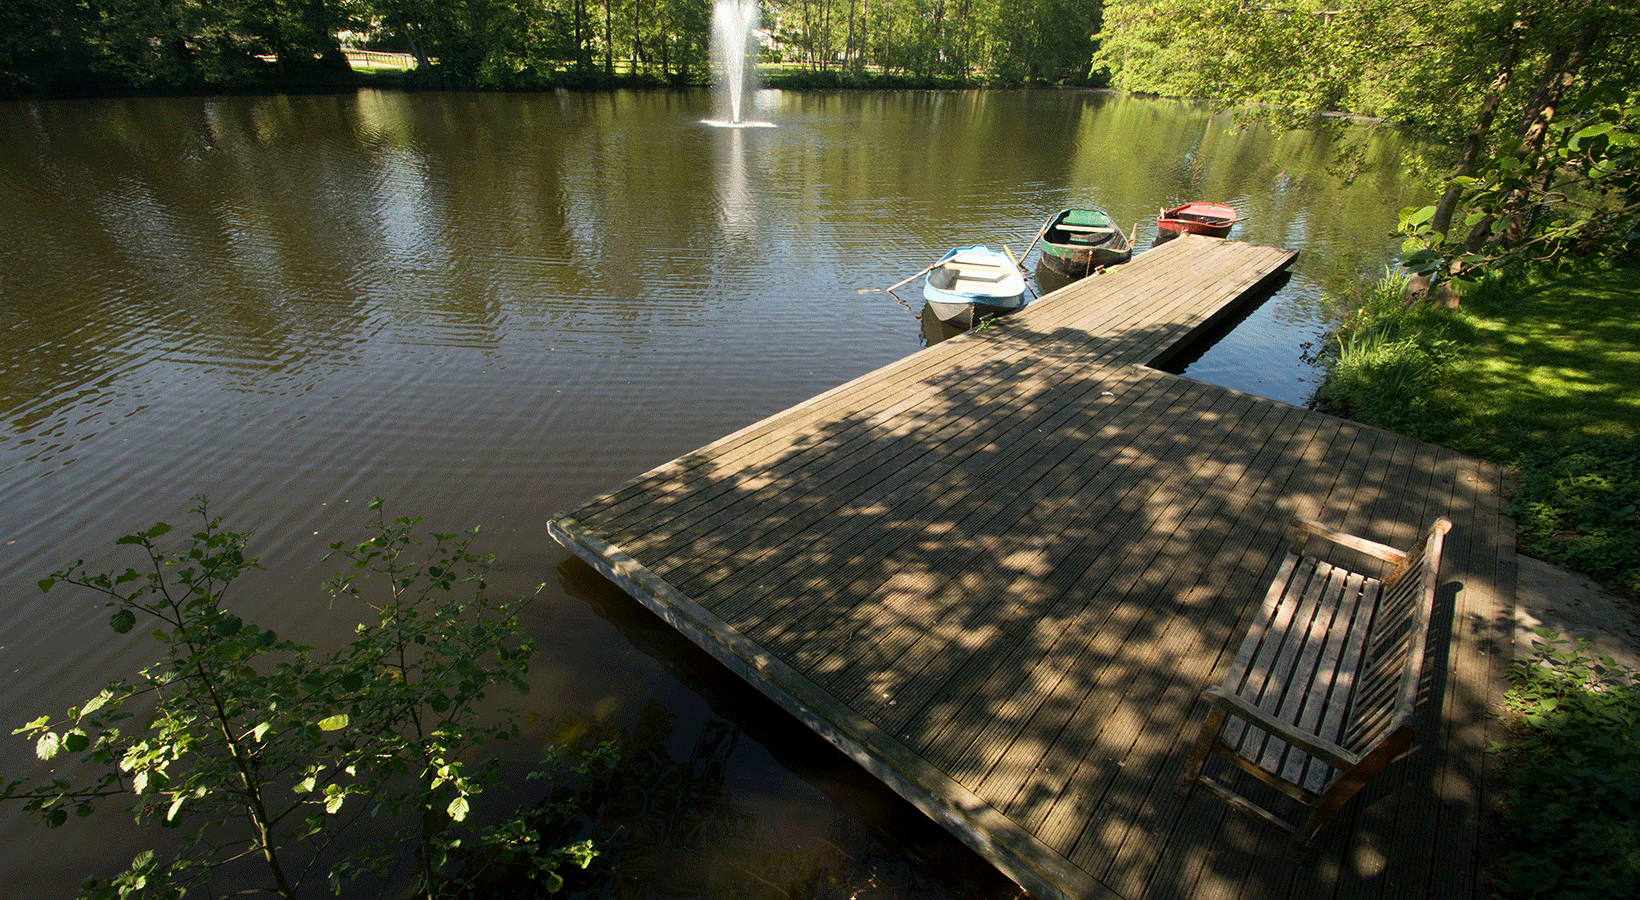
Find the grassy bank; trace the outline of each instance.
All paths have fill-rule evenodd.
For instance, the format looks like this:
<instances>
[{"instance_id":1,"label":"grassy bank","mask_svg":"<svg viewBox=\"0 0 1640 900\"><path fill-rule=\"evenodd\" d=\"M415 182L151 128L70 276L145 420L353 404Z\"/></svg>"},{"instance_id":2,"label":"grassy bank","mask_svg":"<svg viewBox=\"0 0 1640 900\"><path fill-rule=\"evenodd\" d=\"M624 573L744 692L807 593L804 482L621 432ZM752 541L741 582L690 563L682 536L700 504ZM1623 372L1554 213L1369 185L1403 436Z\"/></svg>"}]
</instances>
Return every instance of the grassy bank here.
<instances>
[{"instance_id":1,"label":"grassy bank","mask_svg":"<svg viewBox=\"0 0 1640 900\"><path fill-rule=\"evenodd\" d=\"M1322 408L1492 460L1516 471L1511 505L1523 551L1630 591L1640 591L1640 323L1635 316L1640 290L1640 265L1492 283L1457 311L1403 303L1404 282L1391 277L1365 291L1334 344L1335 363L1315 402ZM1640 893L1640 676L1540 631L1540 656L1514 665L1503 711L1511 741L1492 749L1503 754L1502 853L1490 857L1495 890L1502 898L1628 898Z\"/></svg>"},{"instance_id":2,"label":"grassy bank","mask_svg":"<svg viewBox=\"0 0 1640 900\"><path fill-rule=\"evenodd\" d=\"M1403 304L1400 283L1391 277L1368 290L1337 337L1337 360L1316 399L1318 407L1491 460L1518 472L1511 504L1524 552L1634 593L1640 592L1640 320L1635 314L1640 295L1640 264L1573 274L1491 282L1458 311Z\"/></svg>"}]
</instances>

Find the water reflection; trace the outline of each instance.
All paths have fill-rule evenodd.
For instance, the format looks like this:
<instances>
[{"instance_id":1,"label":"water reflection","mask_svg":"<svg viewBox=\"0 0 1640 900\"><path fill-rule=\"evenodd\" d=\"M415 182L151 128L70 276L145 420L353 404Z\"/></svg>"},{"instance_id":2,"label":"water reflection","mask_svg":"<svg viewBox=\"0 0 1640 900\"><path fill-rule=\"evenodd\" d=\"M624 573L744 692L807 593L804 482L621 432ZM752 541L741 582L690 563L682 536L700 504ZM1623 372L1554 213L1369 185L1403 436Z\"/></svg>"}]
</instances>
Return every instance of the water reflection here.
<instances>
[{"instance_id":1,"label":"water reflection","mask_svg":"<svg viewBox=\"0 0 1640 900\"><path fill-rule=\"evenodd\" d=\"M743 129L735 128L726 130L727 144L725 160L721 173L720 203L721 219L725 237L737 241L751 236L756 225L757 207L748 184Z\"/></svg>"},{"instance_id":2,"label":"water reflection","mask_svg":"<svg viewBox=\"0 0 1640 900\"><path fill-rule=\"evenodd\" d=\"M710 708L710 716L678 711L676 699L627 697L618 709L609 705L596 714L572 709L552 716L545 734L583 756L606 741L618 749L619 763L575 801L584 812L559 833L559 840L594 838L604 853L587 873L571 877L569 887L590 897L685 897L950 898L954 900L1003 900L1024 894L966 847L879 784L854 763L574 557L556 569L561 586L593 609Z\"/></svg>"},{"instance_id":3,"label":"water reflection","mask_svg":"<svg viewBox=\"0 0 1640 900\"><path fill-rule=\"evenodd\" d=\"M1333 322L1324 291L1382 265L1397 210L1414 200L1388 136L1278 134L1240 128L1203 106L1076 91L756 94L757 112L781 127L732 132L700 126L712 112L706 91L496 94L358 92L349 95L0 102L0 410L0 666L0 717L18 723L91 697L108 671L130 672L152 660L152 640L111 634L96 598L40 595L35 581L78 556L119 567L113 539L159 520L181 523L195 493L206 493L267 566L237 599L244 619L320 644L354 625L319 592L327 543L358 536L358 506L374 495L446 532L482 523L485 547L515 569L516 593L527 593L568 556L541 528L551 513L917 349L935 318L880 292L953 246L1026 242L1053 209L1096 205L1145 234L1158 206L1195 198L1229 201L1244 212L1237 238L1302 250L1291 282L1186 374L1300 403L1308 390L1301 346ZM751 815L760 845L734 863L808 853L808 872L833 871L822 840L929 878L928 851L872 825L878 787L834 793L831 763L806 764L797 736L756 735L757 714L647 655L659 634L624 634L565 586L553 582L530 619L544 650L531 673L538 721L575 713L635 736L651 697L672 717L667 764L679 767L723 744L708 723L729 722L737 736L723 766L731 824ZM0 816L0 880L68 896L88 869L124 865L134 838L100 822L71 861L17 815ZM0 741L0 770L23 775L38 768L28 747ZM788 820L821 822L800 847L772 842ZM849 843L832 834L846 817L865 822ZM631 889L709 894L701 884ZM628 847L622 871L648 866Z\"/></svg>"}]
</instances>

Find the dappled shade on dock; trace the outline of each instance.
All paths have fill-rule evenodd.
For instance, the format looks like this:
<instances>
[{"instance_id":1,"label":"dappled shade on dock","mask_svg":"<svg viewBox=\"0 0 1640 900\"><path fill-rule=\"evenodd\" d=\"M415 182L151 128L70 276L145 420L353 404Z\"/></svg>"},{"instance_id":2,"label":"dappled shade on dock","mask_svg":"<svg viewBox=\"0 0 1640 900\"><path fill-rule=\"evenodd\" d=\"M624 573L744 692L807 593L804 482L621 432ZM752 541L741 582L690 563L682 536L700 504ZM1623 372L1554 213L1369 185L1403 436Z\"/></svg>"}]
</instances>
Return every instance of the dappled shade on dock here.
<instances>
[{"instance_id":1,"label":"dappled shade on dock","mask_svg":"<svg viewBox=\"0 0 1640 900\"><path fill-rule=\"evenodd\" d=\"M1433 445L1149 368L1275 279L1294 257L1287 251L1186 235L1119 268L1066 287L987 329L926 349L739 431L554 517L553 535L1040 897L1152 897L1473 896L1486 763L1482 752L1502 658L1496 629L1513 596L1513 530L1501 512L1497 469ZM1305 861L1288 861L1283 837L1200 792L1187 798L1176 789L1205 709L1197 692L1224 672L1282 552L1281 527L1296 513L1392 545L1405 545L1442 514L1455 522L1441 576L1417 745L1348 806Z\"/></svg>"}]
</instances>

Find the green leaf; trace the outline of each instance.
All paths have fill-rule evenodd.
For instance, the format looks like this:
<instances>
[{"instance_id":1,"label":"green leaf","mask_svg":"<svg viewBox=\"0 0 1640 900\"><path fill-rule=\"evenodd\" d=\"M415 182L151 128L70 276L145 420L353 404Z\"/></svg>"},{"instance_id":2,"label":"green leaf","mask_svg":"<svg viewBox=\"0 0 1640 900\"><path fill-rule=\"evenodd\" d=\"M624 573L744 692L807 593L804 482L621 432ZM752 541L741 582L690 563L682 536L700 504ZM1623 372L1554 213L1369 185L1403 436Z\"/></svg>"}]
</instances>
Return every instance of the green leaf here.
<instances>
[{"instance_id":1,"label":"green leaf","mask_svg":"<svg viewBox=\"0 0 1640 900\"><path fill-rule=\"evenodd\" d=\"M42 715L20 727L13 730L12 734L21 734L38 730L44 727L50 722L51 718L49 715Z\"/></svg>"},{"instance_id":2,"label":"green leaf","mask_svg":"<svg viewBox=\"0 0 1640 900\"><path fill-rule=\"evenodd\" d=\"M1575 136L1576 139L1583 139L1600 136L1610 133L1616 127L1614 123L1608 122L1601 122L1586 127L1577 132Z\"/></svg>"},{"instance_id":3,"label":"green leaf","mask_svg":"<svg viewBox=\"0 0 1640 900\"><path fill-rule=\"evenodd\" d=\"M42 591L43 592L48 592L53 587L56 582L54 578L47 577L36 582Z\"/></svg>"},{"instance_id":4,"label":"green leaf","mask_svg":"<svg viewBox=\"0 0 1640 900\"><path fill-rule=\"evenodd\" d=\"M83 731L75 730L64 735L62 744L64 749L75 753L84 751L90 744L89 738Z\"/></svg>"},{"instance_id":5,"label":"green leaf","mask_svg":"<svg viewBox=\"0 0 1640 900\"><path fill-rule=\"evenodd\" d=\"M88 716L100 709L112 698L111 692L107 690L103 690L95 697L86 703L80 712L81 717Z\"/></svg>"},{"instance_id":6,"label":"green leaf","mask_svg":"<svg viewBox=\"0 0 1640 900\"><path fill-rule=\"evenodd\" d=\"M1434 205L1418 208L1407 208L1402 210L1400 214L1400 225L1403 230L1412 227L1422 225L1431 221L1436 210Z\"/></svg>"},{"instance_id":7,"label":"green leaf","mask_svg":"<svg viewBox=\"0 0 1640 900\"><path fill-rule=\"evenodd\" d=\"M55 757L61 748L61 741L59 735L48 730L37 739L35 750L37 757L42 760L49 760Z\"/></svg>"},{"instance_id":8,"label":"green leaf","mask_svg":"<svg viewBox=\"0 0 1640 900\"><path fill-rule=\"evenodd\" d=\"M319 728L323 731L334 731L343 729L347 727L349 723L349 715L344 713L331 716L321 720L317 723Z\"/></svg>"},{"instance_id":9,"label":"green leaf","mask_svg":"<svg viewBox=\"0 0 1640 900\"><path fill-rule=\"evenodd\" d=\"M128 608L117 611L110 619L110 627L117 633L124 634L129 632L133 629L136 619L134 611Z\"/></svg>"},{"instance_id":10,"label":"green leaf","mask_svg":"<svg viewBox=\"0 0 1640 900\"><path fill-rule=\"evenodd\" d=\"M469 803L465 796L458 796L451 801L447 808L447 813L453 821L460 822L465 820L469 810Z\"/></svg>"}]
</instances>

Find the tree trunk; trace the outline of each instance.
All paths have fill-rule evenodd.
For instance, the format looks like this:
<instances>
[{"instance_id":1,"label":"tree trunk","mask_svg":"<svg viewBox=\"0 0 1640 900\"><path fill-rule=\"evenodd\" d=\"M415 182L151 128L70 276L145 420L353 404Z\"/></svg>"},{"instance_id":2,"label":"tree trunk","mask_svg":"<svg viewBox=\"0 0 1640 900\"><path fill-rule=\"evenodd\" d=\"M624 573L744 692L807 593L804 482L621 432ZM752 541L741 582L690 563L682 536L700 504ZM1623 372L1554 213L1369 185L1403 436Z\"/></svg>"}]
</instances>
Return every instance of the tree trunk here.
<instances>
[{"instance_id":1,"label":"tree trunk","mask_svg":"<svg viewBox=\"0 0 1640 900\"><path fill-rule=\"evenodd\" d=\"M612 0L604 0L605 49L604 60L605 73L607 77L613 78L613 39L612 16Z\"/></svg>"},{"instance_id":2,"label":"tree trunk","mask_svg":"<svg viewBox=\"0 0 1640 900\"><path fill-rule=\"evenodd\" d=\"M857 0L850 0L847 32L844 55L844 63L845 69L853 70L853 58L855 51L855 24Z\"/></svg>"},{"instance_id":3,"label":"tree trunk","mask_svg":"<svg viewBox=\"0 0 1640 900\"><path fill-rule=\"evenodd\" d=\"M431 62L427 53L421 27L419 22L410 22L400 17L398 28L399 32L405 36L416 62L416 68L425 72L431 70Z\"/></svg>"},{"instance_id":4,"label":"tree trunk","mask_svg":"<svg viewBox=\"0 0 1640 900\"><path fill-rule=\"evenodd\" d=\"M591 31L589 24L586 0L575 0L574 9L576 52L576 67L578 71L584 74L591 68L592 58L588 46Z\"/></svg>"},{"instance_id":5,"label":"tree trunk","mask_svg":"<svg viewBox=\"0 0 1640 900\"><path fill-rule=\"evenodd\" d=\"M1579 33L1577 42L1563 62L1558 72L1548 73L1529 109L1529 117L1519 157L1524 161L1541 153L1558 106L1576 80L1578 72L1587 60L1604 27L1606 17L1602 16L1587 21ZM1502 238L1507 246L1515 244L1525 237L1531 212L1525 208L1526 191L1516 191L1511 198L1516 208ZM1545 181L1552 181L1553 169L1545 174Z\"/></svg>"},{"instance_id":6,"label":"tree trunk","mask_svg":"<svg viewBox=\"0 0 1640 900\"><path fill-rule=\"evenodd\" d=\"M1511 27L1497 72L1466 139L1461 159L1453 174L1454 178L1472 175L1479 165L1496 114L1512 76L1514 66L1518 58L1520 39L1527 23L1522 19L1517 19ZM1463 190L1459 184L1449 183L1431 220L1431 229L1445 236L1448 232L1451 220Z\"/></svg>"},{"instance_id":7,"label":"tree trunk","mask_svg":"<svg viewBox=\"0 0 1640 900\"><path fill-rule=\"evenodd\" d=\"M644 56L641 34L642 24L642 0L634 0L633 7L633 41L631 58L634 75L638 72L640 64L647 68L647 61Z\"/></svg>"},{"instance_id":8,"label":"tree trunk","mask_svg":"<svg viewBox=\"0 0 1640 900\"><path fill-rule=\"evenodd\" d=\"M1541 81L1528 104L1523 122L1521 146L1514 156L1524 162L1540 154L1559 104L1576 80L1578 72L1587 59L1605 24L1605 16L1599 16L1584 23L1579 31L1575 45L1561 44L1551 52ZM1524 208L1525 191L1516 190L1506 205L1518 207L1510 213L1510 223L1499 238L1505 246L1518 242L1523 236L1529 211ZM1493 219L1489 217L1476 225L1467 238L1466 245L1473 253L1489 240L1492 234Z\"/></svg>"}]
</instances>

